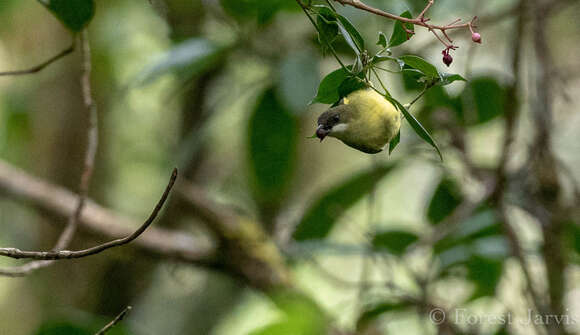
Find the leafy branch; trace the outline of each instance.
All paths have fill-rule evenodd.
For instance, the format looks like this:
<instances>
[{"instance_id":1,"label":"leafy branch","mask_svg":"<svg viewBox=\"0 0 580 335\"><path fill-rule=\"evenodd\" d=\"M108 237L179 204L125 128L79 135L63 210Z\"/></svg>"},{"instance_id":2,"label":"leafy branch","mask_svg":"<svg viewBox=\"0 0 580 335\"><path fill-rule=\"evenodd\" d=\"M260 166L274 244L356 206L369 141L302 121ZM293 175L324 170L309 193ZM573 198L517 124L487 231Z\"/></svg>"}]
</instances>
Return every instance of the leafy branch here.
<instances>
[{"instance_id":1,"label":"leafy branch","mask_svg":"<svg viewBox=\"0 0 580 335\"><path fill-rule=\"evenodd\" d=\"M452 40L447 33L448 30L459 29L463 29L467 28L472 34L472 38L474 42L481 43L481 36L473 30L476 28L475 22L478 16L474 16L469 22L461 22L460 18L446 25L438 25L427 23L431 20L425 17L425 15L430 8L434 5L435 0L429 0L426 6L417 17L411 18L395 15L367 5L359 0L333 0L343 5L348 5L377 15L408 24L420 26L424 27L434 34L437 39L445 46L447 50L454 50L458 47L454 45ZM405 28L406 31L409 36L415 34L412 30ZM445 37L443 38L436 32L438 31Z\"/></svg>"}]
</instances>

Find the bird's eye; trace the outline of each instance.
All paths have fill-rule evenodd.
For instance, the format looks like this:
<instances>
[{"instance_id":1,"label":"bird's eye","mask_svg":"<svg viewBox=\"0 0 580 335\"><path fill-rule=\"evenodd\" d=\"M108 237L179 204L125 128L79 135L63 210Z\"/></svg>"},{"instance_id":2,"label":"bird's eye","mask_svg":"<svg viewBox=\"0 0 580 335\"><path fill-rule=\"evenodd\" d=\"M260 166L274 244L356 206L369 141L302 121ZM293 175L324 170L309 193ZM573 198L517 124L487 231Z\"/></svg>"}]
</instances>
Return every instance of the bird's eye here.
<instances>
[{"instance_id":1,"label":"bird's eye","mask_svg":"<svg viewBox=\"0 0 580 335\"><path fill-rule=\"evenodd\" d=\"M340 121L340 119L339 115L334 115L332 119L335 123L336 122Z\"/></svg>"}]
</instances>

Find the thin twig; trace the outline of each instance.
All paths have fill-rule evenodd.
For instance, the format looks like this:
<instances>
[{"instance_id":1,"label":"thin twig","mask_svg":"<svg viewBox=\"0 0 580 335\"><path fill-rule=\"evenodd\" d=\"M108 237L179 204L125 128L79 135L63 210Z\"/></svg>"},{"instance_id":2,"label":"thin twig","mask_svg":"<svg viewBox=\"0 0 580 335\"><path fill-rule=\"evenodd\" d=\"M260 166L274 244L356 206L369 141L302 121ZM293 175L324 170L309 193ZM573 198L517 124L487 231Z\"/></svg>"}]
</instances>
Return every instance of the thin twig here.
<instances>
[{"instance_id":1,"label":"thin twig","mask_svg":"<svg viewBox=\"0 0 580 335\"><path fill-rule=\"evenodd\" d=\"M38 251L24 251L13 248L0 248L0 256L4 256L17 259L55 260L80 258L94 255L111 248L121 246L129 243L137 238L150 226L157 216L168 197L177 177L177 169L174 169L169 182L163 194L148 218L138 229L128 236L101 244L94 247L78 251L60 250L40 252Z\"/></svg>"},{"instance_id":2,"label":"thin twig","mask_svg":"<svg viewBox=\"0 0 580 335\"><path fill-rule=\"evenodd\" d=\"M424 27L428 30L433 32L442 43L448 48L455 48L454 44L449 44L442 40L435 31L437 30L442 32L449 40L451 40L447 35L446 31L451 30L467 28L471 31L473 31L474 24L477 17L475 17L470 21L466 23L457 23L457 21L447 25L438 25L427 23L430 20L425 18L425 14L434 3L434 0L429 0L426 6L416 18L408 18L392 14L368 5L359 0L333 0L343 5L351 6L374 14L405 23ZM404 26L402 27L409 33L410 33Z\"/></svg>"},{"instance_id":3,"label":"thin twig","mask_svg":"<svg viewBox=\"0 0 580 335\"><path fill-rule=\"evenodd\" d=\"M73 38L73 41L69 47L63 50L54 56L39 64L27 69L10 71L0 72L0 76L11 76L24 75L33 74L38 72L44 69L44 68L60 59L73 52L75 48L75 41Z\"/></svg>"},{"instance_id":4,"label":"thin twig","mask_svg":"<svg viewBox=\"0 0 580 335\"><path fill-rule=\"evenodd\" d=\"M305 14L308 18L317 31L319 31L319 27L318 26L308 11L308 7L301 2L301 0L296 0L299 5L302 9ZM341 60L331 44L332 43L328 43L325 39L327 46L337 61L345 71L350 72L348 69Z\"/></svg>"},{"instance_id":5,"label":"thin twig","mask_svg":"<svg viewBox=\"0 0 580 335\"><path fill-rule=\"evenodd\" d=\"M132 308L131 306L127 306L124 310L119 313L115 318L101 329L94 335L103 335L106 333L121 321L122 321L127 314Z\"/></svg>"},{"instance_id":6,"label":"thin twig","mask_svg":"<svg viewBox=\"0 0 580 335\"><path fill-rule=\"evenodd\" d=\"M429 0L427 5L426 6L418 16L417 18L420 19L424 19L424 17L426 13L429 9L434 3L434 0Z\"/></svg>"},{"instance_id":7,"label":"thin twig","mask_svg":"<svg viewBox=\"0 0 580 335\"><path fill-rule=\"evenodd\" d=\"M82 33L81 37L82 65L82 70L81 84L84 103L88 114L87 148L85 154L83 171L82 171L77 200L75 209L69 218L67 224L59 237L53 250L61 250L65 249L70 245L77 230L79 221L87 199L90 182L94 171L94 164L98 146L98 122L97 107L92 97L91 80L91 58L90 45L86 28ZM47 267L55 262L43 260L35 261L9 269L3 269L0 273L8 273L21 276L27 275L39 269Z\"/></svg>"}]
</instances>

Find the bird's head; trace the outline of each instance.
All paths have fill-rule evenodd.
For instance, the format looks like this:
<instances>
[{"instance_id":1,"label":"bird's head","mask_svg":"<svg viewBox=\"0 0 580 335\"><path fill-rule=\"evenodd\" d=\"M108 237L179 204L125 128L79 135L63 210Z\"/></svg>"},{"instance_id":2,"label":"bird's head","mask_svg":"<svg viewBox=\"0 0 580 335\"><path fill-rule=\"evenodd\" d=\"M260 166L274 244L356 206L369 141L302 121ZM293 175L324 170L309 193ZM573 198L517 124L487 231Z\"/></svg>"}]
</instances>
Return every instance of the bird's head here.
<instances>
[{"instance_id":1,"label":"bird's head","mask_svg":"<svg viewBox=\"0 0 580 335\"><path fill-rule=\"evenodd\" d=\"M316 135L321 141L327 136L337 137L335 136L339 134L343 133L348 130L349 122L351 118L352 108L348 105L340 105L330 109L320 115L318 119L318 126L316 131Z\"/></svg>"}]
</instances>

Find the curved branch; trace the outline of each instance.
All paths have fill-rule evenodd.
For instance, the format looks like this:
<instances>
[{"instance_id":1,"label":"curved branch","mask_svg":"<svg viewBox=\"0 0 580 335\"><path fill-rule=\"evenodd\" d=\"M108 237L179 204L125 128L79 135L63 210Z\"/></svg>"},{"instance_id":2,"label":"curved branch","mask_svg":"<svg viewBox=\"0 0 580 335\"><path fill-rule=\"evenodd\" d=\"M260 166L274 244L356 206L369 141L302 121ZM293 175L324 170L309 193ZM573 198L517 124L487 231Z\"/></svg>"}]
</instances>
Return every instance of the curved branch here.
<instances>
[{"instance_id":1,"label":"curved branch","mask_svg":"<svg viewBox=\"0 0 580 335\"><path fill-rule=\"evenodd\" d=\"M63 50L54 56L39 64L27 69L10 71L0 72L0 76L11 76L24 75L33 74L41 71L46 67L71 53L75 50L75 41L73 38L73 41L69 47Z\"/></svg>"},{"instance_id":2,"label":"curved branch","mask_svg":"<svg viewBox=\"0 0 580 335\"><path fill-rule=\"evenodd\" d=\"M121 246L130 243L138 237L150 226L157 216L163 205L167 199L177 177L177 169L174 169L168 185L167 185L163 194L148 218L138 229L128 236L101 244L91 248L77 251L61 250L40 252L38 251L23 251L13 248L0 248L0 256L4 256L17 259L55 260L80 258L94 255L111 248Z\"/></svg>"},{"instance_id":3,"label":"curved branch","mask_svg":"<svg viewBox=\"0 0 580 335\"><path fill-rule=\"evenodd\" d=\"M58 216L69 217L74 210L75 194L59 186L48 183L21 170L11 166L0 160L0 195L6 195L21 200L41 209ZM198 239L186 233L155 227L150 227L140 238L134 241L133 246L153 256L176 260L192 264L206 265L213 263L215 256L215 246L209 243L204 239ZM133 220L118 214L97 204L89 199L81 215L79 224L81 228L91 233L113 239L132 234L131 228L138 224ZM0 275L15 277L24 275L20 273L14 273L13 269L0 269Z\"/></svg>"}]
</instances>

